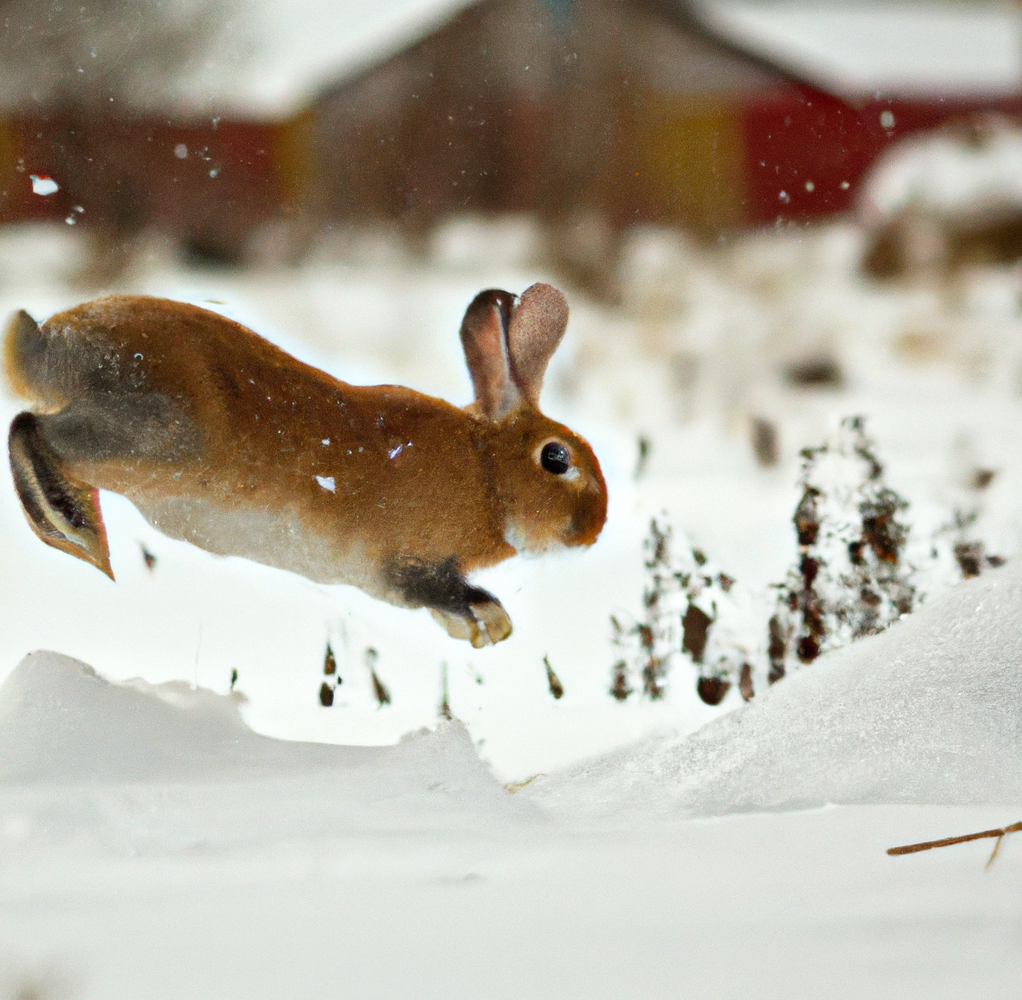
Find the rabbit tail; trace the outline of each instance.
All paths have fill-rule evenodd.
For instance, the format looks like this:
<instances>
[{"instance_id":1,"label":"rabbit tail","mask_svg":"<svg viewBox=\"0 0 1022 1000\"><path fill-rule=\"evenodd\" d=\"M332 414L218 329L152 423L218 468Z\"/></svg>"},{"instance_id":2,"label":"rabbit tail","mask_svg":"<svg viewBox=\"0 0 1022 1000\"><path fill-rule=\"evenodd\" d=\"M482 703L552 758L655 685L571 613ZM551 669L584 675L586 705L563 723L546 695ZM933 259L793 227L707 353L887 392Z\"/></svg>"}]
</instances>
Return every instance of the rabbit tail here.
<instances>
[{"instance_id":1,"label":"rabbit tail","mask_svg":"<svg viewBox=\"0 0 1022 1000\"><path fill-rule=\"evenodd\" d=\"M22 309L11 317L6 328L4 340L4 366L9 385L17 395L35 402L47 403L53 395L51 368L48 349L48 339L30 315Z\"/></svg>"}]
</instances>

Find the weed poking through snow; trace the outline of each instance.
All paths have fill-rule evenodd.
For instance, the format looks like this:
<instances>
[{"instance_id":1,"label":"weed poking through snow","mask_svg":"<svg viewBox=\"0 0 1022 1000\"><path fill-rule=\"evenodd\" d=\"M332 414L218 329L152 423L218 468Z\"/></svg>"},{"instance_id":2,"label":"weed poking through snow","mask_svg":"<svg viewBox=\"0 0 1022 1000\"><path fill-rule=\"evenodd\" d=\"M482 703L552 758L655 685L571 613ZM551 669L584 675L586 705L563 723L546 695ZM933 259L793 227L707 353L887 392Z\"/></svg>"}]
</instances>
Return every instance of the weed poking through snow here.
<instances>
[{"instance_id":1,"label":"weed poking through snow","mask_svg":"<svg viewBox=\"0 0 1022 1000\"><path fill-rule=\"evenodd\" d=\"M438 716L449 721L453 719L453 714L450 705L448 670L448 665L446 661L442 661L441 668L441 699L438 709Z\"/></svg>"},{"instance_id":2,"label":"weed poking through snow","mask_svg":"<svg viewBox=\"0 0 1022 1000\"><path fill-rule=\"evenodd\" d=\"M564 694L564 688L557 675L551 666L548 655L544 655L544 663L546 670L548 685L550 693L555 700L562 698Z\"/></svg>"},{"instance_id":3,"label":"weed poking through snow","mask_svg":"<svg viewBox=\"0 0 1022 1000\"><path fill-rule=\"evenodd\" d=\"M939 562L946 553L941 551L950 543L952 556L962 579L978 577L987 568L996 568L1004 564L1005 559L998 555L988 555L983 541L976 538L972 530L980 514L980 507L976 504L964 510L960 508L955 510L953 520L938 531L935 536L932 552L933 558Z\"/></svg>"},{"instance_id":4,"label":"weed poking through snow","mask_svg":"<svg viewBox=\"0 0 1022 1000\"><path fill-rule=\"evenodd\" d=\"M792 669L811 663L822 653L884 630L922 599L912 578L916 568L903 557L909 530L904 518L909 503L884 482L884 471L860 417L848 417L826 443L802 450L801 496L793 516L799 554L777 591L774 613L758 607L747 590L710 563L703 551L687 543L676 546L666 515L652 521L644 545L647 576L641 621L620 612L611 616L612 644L620 653L613 666L609 694L623 703L636 689L653 701L666 695L666 679L676 657L686 658L698 669L697 692L706 704L718 705L735 684L746 702L754 696L754 677L762 670L771 685ZM969 534L978 512L961 513L935 537L928 566L936 566L943 556L967 578L1004 563ZM971 488L978 492L987 487L994 474L982 469Z\"/></svg>"},{"instance_id":5,"label":"weed poking through snow","mask_svg":"<svg viewBox=\"0 0 1022 1000\"><path fill-rule=\"evenodd\" d=\"M747 615L732 577L713 566L701 550L686 543L680 546L680 555L675 555L672 528L664 521L653 519L644 545L646 552L647 585L643 593L644 620L628 624L623 615L611 616L613 643L623 654L612 670L611 695L622 702L632 693L630 676L638 674L643 695L656 701L666 694L665 681L676 657L685 657L698 668L697 692L707 704L718 704L732 687L732 677L744 676L751 697L751 650L738 638Z\"/></svg>"},{"instance_id":6,"label":"weed poking through snow","mask_svg":"<svg viewBox=\"0 0 1022 1000\"><path fill-rule=\"evenodd\" d=\"M612 668L612 680L609 692L617 701L622 702L627 700L634 690L629 684L628 678L629 672L629 666L626 659L619 659ZM611 615L612 639L612 644L619 649L626 649L628 642L628 632L616 616Z\"/></svg>"},{"instance_id":7,"label":"weed poking through snow","mask_svg":"<svg viewBox=\"0 0 1022 1000\"><path fill-rule=\"evenodd\" d=\"M337 669L336 657L328 640L324 659L323 674L327 679L322 682L319 691L319 702L324 707L331 707L334 702L335 689L343 683Z\"/></svg>"},{"instance_id":8,"label":"weed poking through snow","mask_svg":"<svg viewBox=\"0 0 1022 1000\"><path fill-rule=\"evenodd\" d=\"M365 651L365 659L366 665L370 672L373 685L374 693L380 708L391 703L391 696L389 690L386 686L380 679L376 671L376 664L378 660L378 653L375 648L369 647Z\"/></svg>"},{"instance_id":9,"label":"weed poking through snow","mask_svg":"<svg viewBox=\"0 0 1022 1000\"><path fill-rule=\"evenodd\" d=\"M912 578L916 568L903 557L909 529L903 519L909 503L884 482L884 471L860 417L848 417L825 444L802 450L801 496L793 516L799 554L783 583L776 585L776 608L763 629L763 614L734 579L713 566L701 550L686 543L675 552L672 529L665 517L653 520L644 543L646 576L642 621L630 621L623 612L611 616L612 642L620 654L613 666L609 694L623 702L634 692L633 677L641 682L641 693L652 700L664 697L666 679L675 658L684 656L698 669L697 692L706 704L719 705L736 681L744 701L754 696L754 675L765 665L767 682L773 684L792 669L811 663L822 653L884 630L923 598ZM930 571L949 562L964 579L1005 563L1003 558L988 554L970 531L980 512L976 501L968 512L956 511L953 522L936 533L926 567ZM977 494L990 485L995 473L981 468L970 479L970 489ZM762 650L753 636L765 636L766 648Z\"/></svg>"},{"instance_id":10,"label":"weed poking through snow","mask_svg":"<svg viewBox=\"0 0 1022 1000\"><path fill-rule=\"evenodd\" d=\"M770 681L777 681L792 666L811 663L824 651L881 631L896 619L912 610L916 590L910 579L912 568L901 558L909 528L899 519L909 503L883 482L883 467L875 456L873 443L866 437L861 416L843 419L835 436L819 447L804 449L801 479L802 496L794 515L800 557L778 589L778 607L769 624Z\"/></svg>"}]
</instances>

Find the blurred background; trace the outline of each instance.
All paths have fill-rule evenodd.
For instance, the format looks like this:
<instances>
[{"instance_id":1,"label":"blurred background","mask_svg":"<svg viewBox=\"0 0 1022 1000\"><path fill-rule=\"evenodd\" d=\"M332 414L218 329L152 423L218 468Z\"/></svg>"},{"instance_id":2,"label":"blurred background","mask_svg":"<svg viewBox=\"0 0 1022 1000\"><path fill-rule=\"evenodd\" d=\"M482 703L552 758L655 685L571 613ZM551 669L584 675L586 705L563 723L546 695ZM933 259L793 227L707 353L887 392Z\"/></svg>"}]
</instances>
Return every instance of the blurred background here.
<instances>
[{"instance_id":1,"label":"blurred background","mask_svg":"<svg viewBox=\"0 0 1022 1000\"><path fill-rule=\"evenodd\" d=\"M665 0L383 0L368 11L353 2L226 0L101 0L66 6L42 0L3 0L0 97L0 222L65 218L90 234L99 276L111 279L125 266L141 233L160 231L195 261L243 266L263 251L294 262L342 226L387 227L421 250L445 221L458 217L528 215L538 222L550 264L594 294L615 298L622 245L633 227L654 222L711 242L767 226L819 223L854 212L874 239L867 270L884 278L909 268L1014 254L1013 178L1003 162L1000 192L987 185L983 220L965 217L962 190L956 204L941 203L938 178L921 162L915 176L869 185L881 159L929 134L965 155L997 144L1022 106L1022 17L1018 4L975 2L802 3ZM41 192L31 175L55 178L60 189ZM916 233L927 210L932 234Z\"/></svg>"},{"instance_id":2,"label":"blurred background","mask_svg":"<svg viewBox=\"0 0 1022 1000\"><path fill-rule=\"evenodd\" d=\"M612 486L609 527L591 554L501 567L484 580L507 604L518 631L501 649L469 655L421 616L376 605L346 588L314 588L282 573L205 555L157 534L119 498L104 498L118 584L35 542L5 477L0 502L0 676L41 645L83 657L107 675L186 680L226 691L236 670L250 723L268 733L304 738L380 743L434 718L440 700L465 720L495 767L509 775L574 759L664 726L688 729L813 659L770 645L773 608L797 589L800 549L793 518L807 487L824 489L802 451L825 446L849 459L863 451L839 421L858 415L891 489L904 499L901 562L917 601L1022 551L1022 405L1022 4L940 0L878 3L640 0L300 0L0 1L0 309L27 308L37 319L110 290L170 295L224 311L301 356L352 382L397 382L465 404L471 395L456 336L462 310L478 289L550 280L567 291L573 320L548 378L544 409L592 439ZM665 600L676 620L644 645L658 568L649 566L652 518L671 529L676 560L664 573L711 564L704 590L677 587ZM340 658L330 711L321 696L326 643ZM693 606L709 621L697 650L683 623ZM545 658L564 691L555 698ZM850 530L834 510L835 538ZM7 420L20 404L4 394Z\"/></svg>"}]
</instances>

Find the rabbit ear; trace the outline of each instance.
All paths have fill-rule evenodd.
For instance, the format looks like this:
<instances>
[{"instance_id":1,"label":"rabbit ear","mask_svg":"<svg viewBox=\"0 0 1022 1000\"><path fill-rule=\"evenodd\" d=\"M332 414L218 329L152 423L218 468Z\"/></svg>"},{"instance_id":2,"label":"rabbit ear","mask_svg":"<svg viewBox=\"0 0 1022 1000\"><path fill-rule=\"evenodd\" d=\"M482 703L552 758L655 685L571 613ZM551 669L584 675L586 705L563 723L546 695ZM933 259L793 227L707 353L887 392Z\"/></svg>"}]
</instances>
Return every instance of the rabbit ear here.
<instances>
[{"instance_id":1,"label":"rabbit ear","mask_svg":"<svg viewBox=\"0 0 1022 1000\"><path fill-rule=\"evenodd\" d=\"M508 350L513 380L532 406L537 406L544 375L548 364L564 334L568 318L568 306L565 297L559 290L548 284L538 283L529 287L522 295L512 315L508 335Z\"/></svg>"},{"instance_id":2,"label":"rabbit ear","mask_svg":"<svg viewBox=\"0 0 1022 1000\"><path fill-rule=\"evenodd\" d=\"M480 292L468 307L461 328L461 338L474 389L476 401L483 414L490 419L498 419L521 404L521 394L512 377L507 345L514 295L496 288Z\"/></svg>"}]
</instances>

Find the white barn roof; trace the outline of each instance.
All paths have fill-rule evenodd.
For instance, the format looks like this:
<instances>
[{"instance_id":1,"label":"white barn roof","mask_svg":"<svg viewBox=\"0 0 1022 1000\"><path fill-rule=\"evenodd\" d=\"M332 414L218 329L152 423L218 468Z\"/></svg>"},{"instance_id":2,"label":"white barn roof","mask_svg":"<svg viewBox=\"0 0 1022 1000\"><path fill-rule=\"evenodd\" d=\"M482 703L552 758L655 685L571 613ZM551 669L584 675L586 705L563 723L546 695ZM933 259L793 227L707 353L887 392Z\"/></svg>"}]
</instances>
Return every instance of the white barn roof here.
<instances>
[{"instance_id":1,"label":"white barn roof","mask_svg":"<svg viewBox=\"0 0 1022 1000\"><path fill-rule=\"evenodd\" d=\"M781 0L780 4L735 0L693 0L694 11L709 30L789 72L835 94L855 98L880 91L890 95L988 96L1022 91L1022 7L1014 4L915 3L830 4L825 0ZM172 113L274 118L300 110L325 86L391 56L430 33L476 0L227 0L226 19L210 46L197 53L173 85L137 89L136 102L140 107ZM13 72L0 82L0 107L14 107L32 100L32 86ZM86 51L79 72L90 69Z\"/></svg>"},{"instance_id":2,"label":"white barn roof","mask_svg":"<svg viewBox=\"0 0 1022 1000\"><path fill-rule=\"evenodd\" d=\"M1022 7L1004 4L854 2L832 5L793 0L776 4L752 4L726 0L704 0L699 6L708 25L776 64L830 92L852 99L880 92L886 96L990 96L1022 91Z\"/></svg>"}]
</instances>

